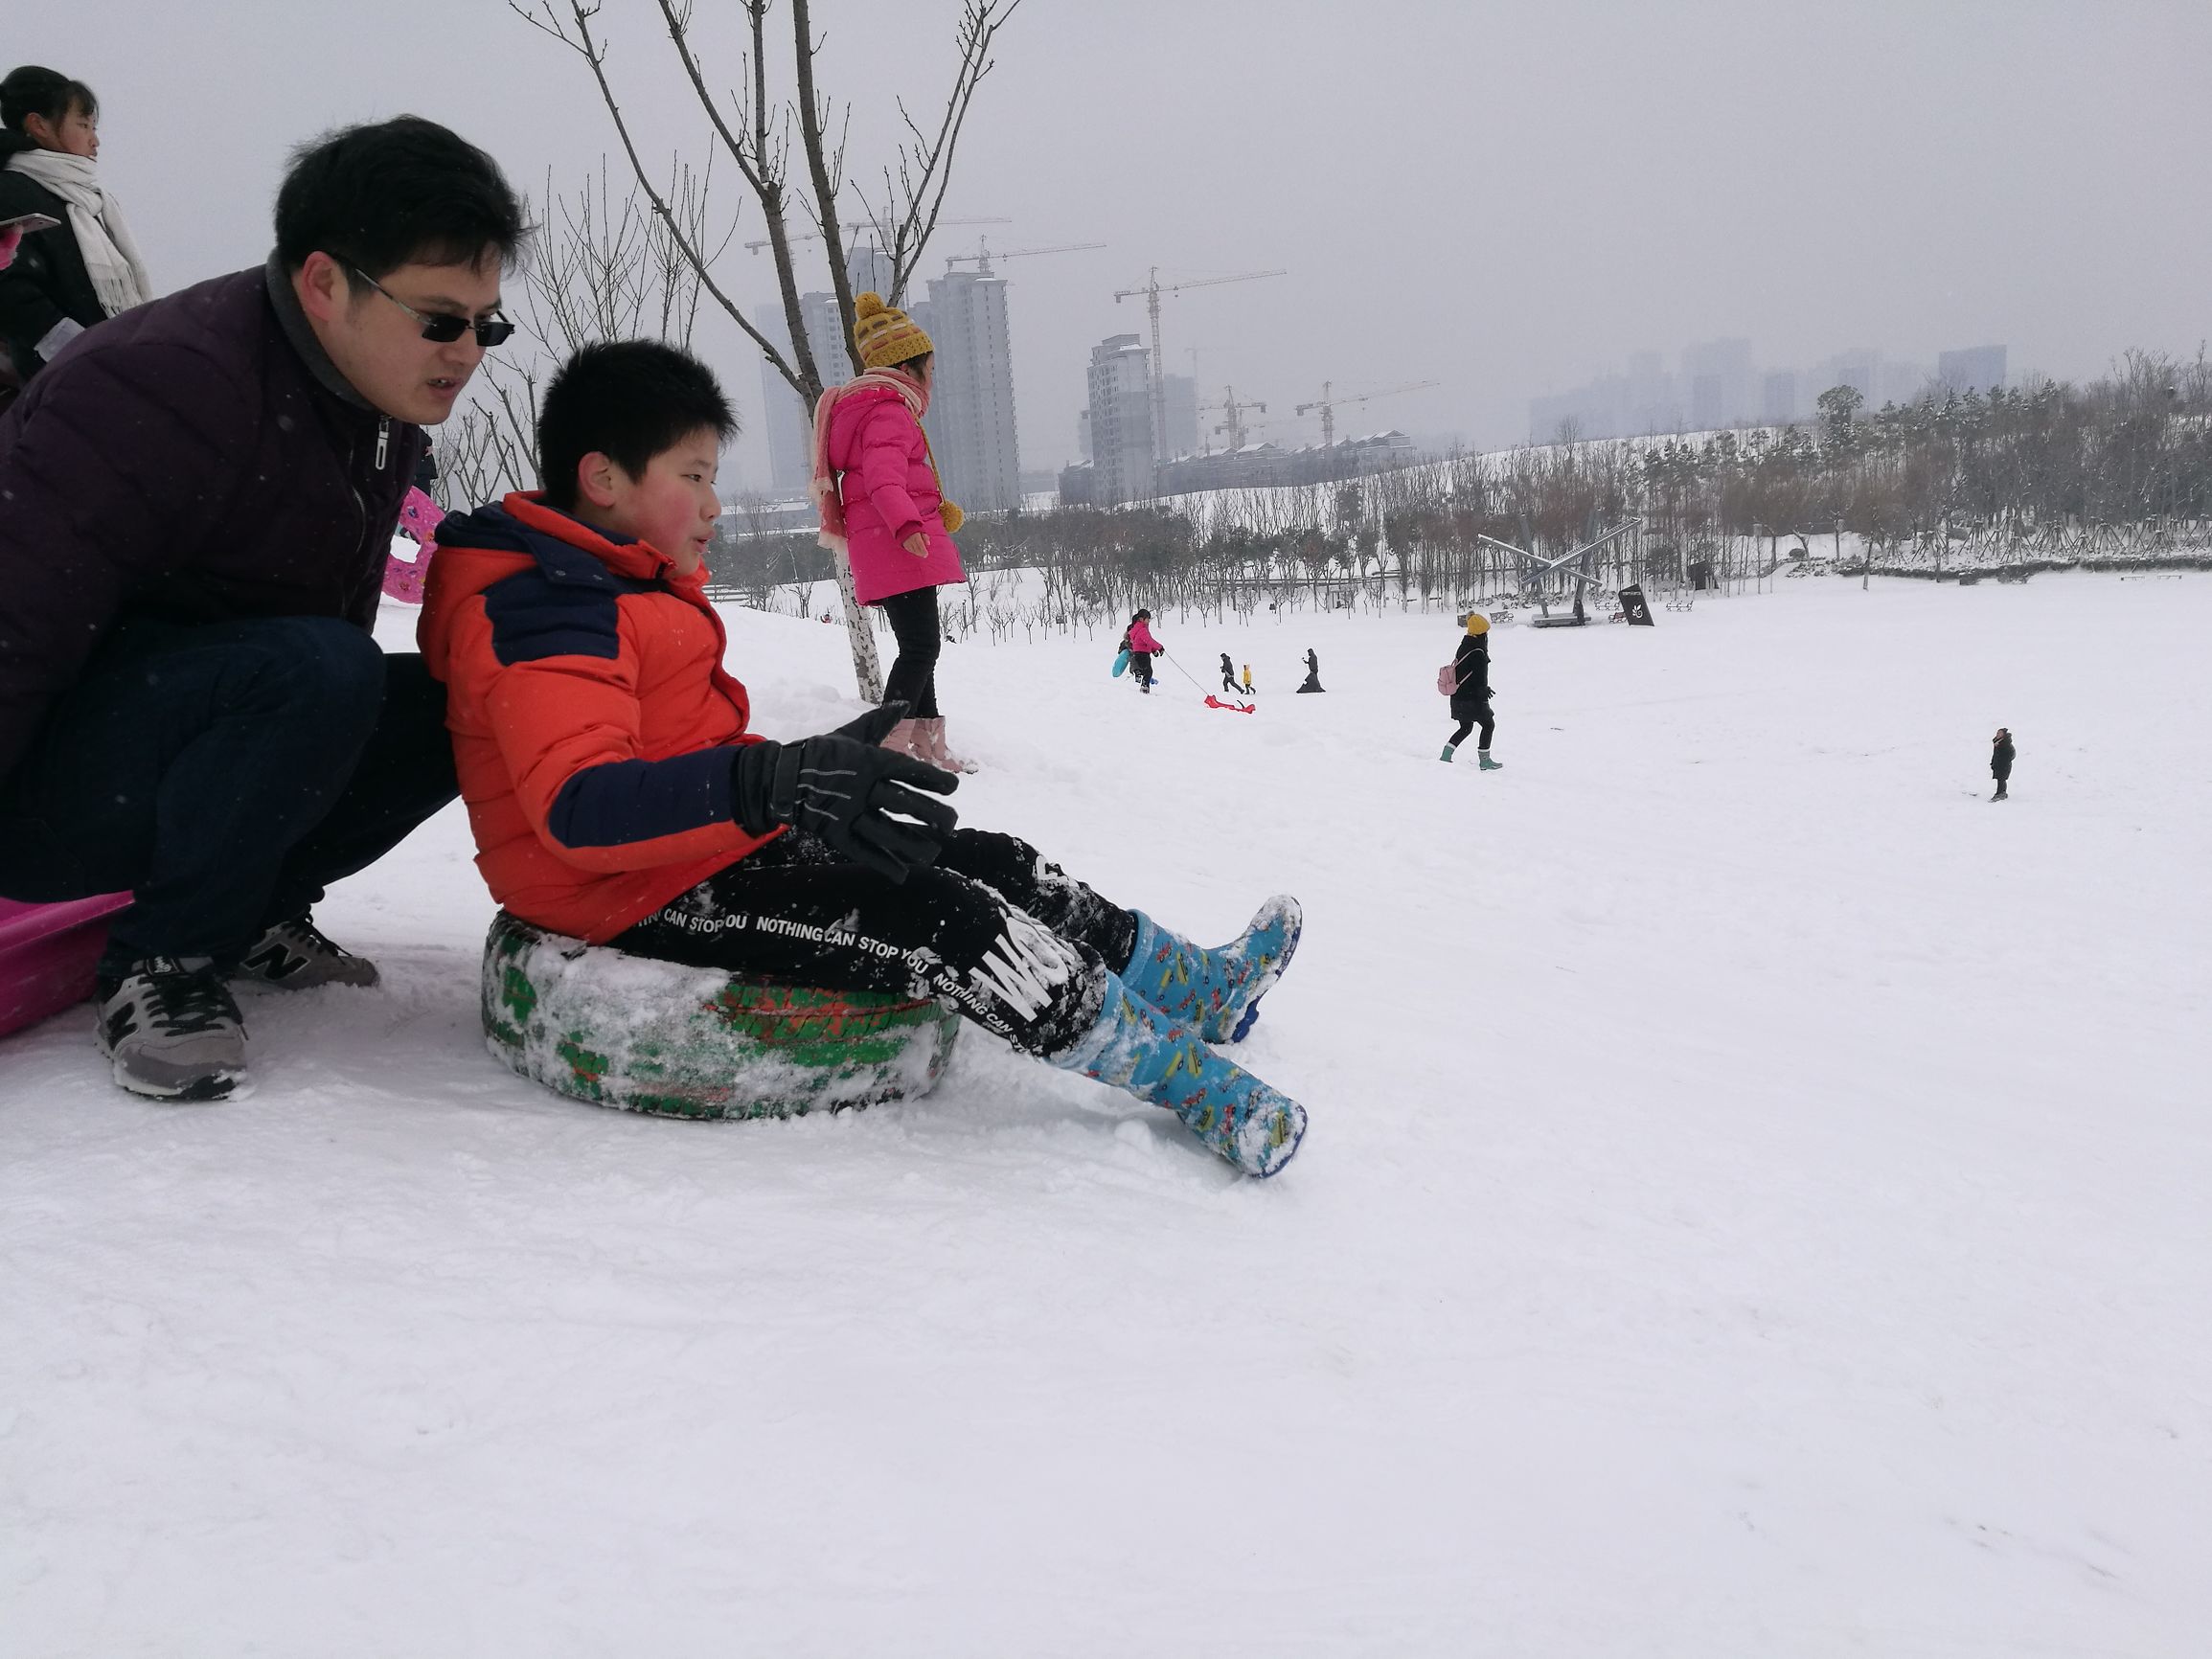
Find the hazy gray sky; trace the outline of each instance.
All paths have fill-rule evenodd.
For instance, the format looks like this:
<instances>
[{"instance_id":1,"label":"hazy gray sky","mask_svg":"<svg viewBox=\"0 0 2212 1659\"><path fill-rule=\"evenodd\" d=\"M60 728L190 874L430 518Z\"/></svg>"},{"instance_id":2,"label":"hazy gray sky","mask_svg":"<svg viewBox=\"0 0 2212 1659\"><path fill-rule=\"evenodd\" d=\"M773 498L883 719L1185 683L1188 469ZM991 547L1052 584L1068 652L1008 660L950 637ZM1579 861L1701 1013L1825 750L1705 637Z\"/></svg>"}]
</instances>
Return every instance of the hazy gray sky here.
<instances>
[{"instance_id":1,"label":"hazy gray sky","mask_svg":"<svg viewBox=\"0 0 2212 1659\"><path fill-rule=\"evenodd\" d=\"M2017 366L2077 378L2136 345L2190 353L2206 335L2212 239L2203 178L2212 156L2212 7L2201 0L1026 0L973 112L948 213L1012 218L989 234L1001 247L1100 239L1106 249L1008 263L1025 466L1070 460L1087 349L1107 332L1143 330L1142 306L1110 298L1155 264L1181 276L1288 266L1288 278L1194 292L1167 302L1168 366L1256 397L1284 413L1320 388L1437 378L1442 387L1369 406L1373 420L1498 443L1524 436L1526 400L1614 365L1630 351L1747 334L1761 363L1794 367L1851 345L1928 360L1941 348L2003 341ZM90 0L36 6L16 0L0 57L46 63L91 82L103 100L103 165L164 288L259 261L284 150L321 126L411 110L446 122L497 154L518 185L570 184L612 143L582 67L491 0ZM926 107L949 74L954 0L814 0L828 35L824 83L855 101L855 168L883 153L895 95ZM648 0L605 0L615 76L655 145L704 150ZM751 427L726 472L764 477L755 358L718 330L703 339ZM751 298L770 291L765 257L730 252L727 285ZM702 24L720 28L734 6L698 0ZM1266 429L1285 442L1311 436L1311 420Z\"/></svg>"}]
</instances>

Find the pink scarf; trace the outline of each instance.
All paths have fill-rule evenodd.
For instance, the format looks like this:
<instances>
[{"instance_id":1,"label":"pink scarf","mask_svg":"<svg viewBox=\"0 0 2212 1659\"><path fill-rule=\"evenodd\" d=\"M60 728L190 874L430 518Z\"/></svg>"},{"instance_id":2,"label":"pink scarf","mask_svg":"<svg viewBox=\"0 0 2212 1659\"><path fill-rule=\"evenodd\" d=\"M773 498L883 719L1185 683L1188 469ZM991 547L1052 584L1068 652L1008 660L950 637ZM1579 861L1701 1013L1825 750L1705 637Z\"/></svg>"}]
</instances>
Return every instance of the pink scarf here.
<instances>
[{"instance_id":1,"label":"pink scarf","mask_svg":"<svg viewBox=\"0 0 2212 1659\"><path fill-rule=\"evenodd\" d=\"M912 377L892 370L867 371L849 383L825 390L814 412L810 494L821 517L819 544L840 553L848 550L844 508L827 452L832 412L839 399L852 393L875 387L898 391L919 424L928 405L928 393Z\"/></svg>"}]
</instances>

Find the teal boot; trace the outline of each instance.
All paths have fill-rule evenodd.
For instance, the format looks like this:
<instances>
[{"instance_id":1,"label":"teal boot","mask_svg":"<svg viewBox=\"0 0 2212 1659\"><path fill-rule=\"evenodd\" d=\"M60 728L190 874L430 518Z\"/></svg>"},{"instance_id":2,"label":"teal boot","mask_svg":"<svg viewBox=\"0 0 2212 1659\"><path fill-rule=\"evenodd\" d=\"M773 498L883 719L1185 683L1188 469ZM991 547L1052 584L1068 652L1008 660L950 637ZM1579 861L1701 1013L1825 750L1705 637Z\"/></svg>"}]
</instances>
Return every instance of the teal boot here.
<instances>
[{"instance_id":1,"label":"teal boot","mask_svg":"<svg viewBox=\"0 0 2212 1659\"><path fill-rule=\"evenodd\" d=\"M1504 769L1501 763L1494 761L1487 749L1478 750L1478 758L1479 769L1486 771Z\"/></svg>"},{"instance_id":2,"label":"teal boot","mask_svg":"<svg viewBox=\"0 0 2212 1659\"><path fill-rule=\"evenodd\" d=\"M1447 743L1443 748L1440 759L1447 763L1451 762L1453 759L1456 745L1451 743Z\"/></svg>"},{"instance_id":3,"label":"teal boot","mask_svg":"<svg viewBox=\"0 0 2212 1659\"><path fill-rule=\"evenodd\" d=\"M1107 973L1104 1006L1097 1025L1065 1053L1050 1057L1050 1063L1116 1086L1174 1113L1201 1143L1245 1173L1262 1178L1278 1172L1295 1153L1307 1125L1304 1108L1205 1046L1195 1027L1174 1020L1139 998L1115 975Z\"/></svg>"},{"instance_id":4,"label":"teal boot","mask_svg":"<svg viewBox=\"0 0 2212 1659\"><path fill-rule=\"evenodd\" d=\"M1200 947L1165 929L1142 912L1131 912L1138 925L1135 943L1122 976L1135 993L1174 1019L1197 1022L1206 1042L1241 1042L1256 1021L1259 1002L1286 969L1302 935L1302 911L1295 898L1281 894L1266 901L1237 941L1212 949Z\"/></svg>"}]
</instances>

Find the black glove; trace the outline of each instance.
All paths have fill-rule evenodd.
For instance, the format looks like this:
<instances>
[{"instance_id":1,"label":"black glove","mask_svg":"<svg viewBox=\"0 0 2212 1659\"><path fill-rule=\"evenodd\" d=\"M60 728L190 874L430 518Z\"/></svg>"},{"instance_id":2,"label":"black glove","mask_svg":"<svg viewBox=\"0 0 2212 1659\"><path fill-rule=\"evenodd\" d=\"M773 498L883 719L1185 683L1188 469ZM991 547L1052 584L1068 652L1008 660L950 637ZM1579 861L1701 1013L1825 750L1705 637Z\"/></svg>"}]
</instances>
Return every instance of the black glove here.
<instances>
[{"instance_id":1,"label":"black glove","mask_svg":"<svg viewBox=\"0 0 2212 1659\"><path fill-rule=\"evenodd\" d=\"M952 807L918 790L948 795L957 785L957 777L922 761L879 747L880 740L905 714L905 704L891 701L833 732L788 743L764 742L740 746L733 755L734 818L748 833L763 834L779 825L791 825L815 835L845 857L902 883L911 867L932 863L958 818Z\"/></svg>"}]
</instances>

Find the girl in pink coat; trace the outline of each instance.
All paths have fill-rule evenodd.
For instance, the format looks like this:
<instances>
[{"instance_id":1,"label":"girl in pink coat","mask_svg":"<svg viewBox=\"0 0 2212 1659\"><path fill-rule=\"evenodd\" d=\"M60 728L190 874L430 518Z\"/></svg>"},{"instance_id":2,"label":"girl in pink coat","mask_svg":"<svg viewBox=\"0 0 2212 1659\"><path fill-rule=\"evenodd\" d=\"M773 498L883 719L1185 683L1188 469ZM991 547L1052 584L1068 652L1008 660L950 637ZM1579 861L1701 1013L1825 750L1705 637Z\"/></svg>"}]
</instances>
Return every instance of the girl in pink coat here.
<instances>
[{"instance_id":1,"label":"girl in pink coat","mask_svg":"<svg viewBox=\"0 0 2212 1659\"><path fill-rule=\"evenodd\" d=\"M1164 654L1165 648L1152 633L1150 628L1151 611L1141 608L1133 616L1125 636L1130 656L1130 664L1142 692L1149 695L1152 684L1152 660L1155 654Z\"/></svg>"},{"instance_id":2,"label":"girl in pink coat","mask_svg":"<svg viewBox=\"0 0 2212 1659\"><path fill-rule=\"evenodd\" d=\"M933 376L933 346L924 330L874 293L863 293L855 303L855 339L865 372L854 381L825 392L815 411L812 492L822 514L821 542L849 554L858 603L880 605L891 625L899 649L884 686L884 700L904 702L907 714L883 742L951 771L973 772L975 763L950 751L936 693L935 670L943 636L936 589L966 579L952 534L964 520L960 509L946 500L921 420L928 404Z\"/></svg>"}]
</instances>

